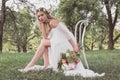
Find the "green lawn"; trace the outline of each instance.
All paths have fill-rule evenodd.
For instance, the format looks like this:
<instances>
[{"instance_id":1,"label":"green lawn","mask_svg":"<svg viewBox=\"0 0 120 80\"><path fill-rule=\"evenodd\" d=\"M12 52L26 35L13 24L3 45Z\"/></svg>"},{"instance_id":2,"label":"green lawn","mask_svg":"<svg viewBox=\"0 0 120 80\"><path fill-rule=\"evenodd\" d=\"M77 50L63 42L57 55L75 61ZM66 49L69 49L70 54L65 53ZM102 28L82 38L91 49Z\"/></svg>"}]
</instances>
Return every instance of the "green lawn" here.
<instances>
[{"instance_id":1,"label":"green lawn","mask_svg":"<svg viewBox=\"0 0 120 80\"><path fill-rule=\"evenodd\" d=\"M88 61L90 68L91 69L95 71L96 72L100 73L104 72L107 74L103 77L99 78L83 78L79 76L73 77L67 77L65 76L61 73L56 73L51 70L52 69L46 70L45 70L34 72L22 73L17 70L17 69L24 68L26 65L30 60L34 54L32 53L16 53L4 52L1 54L0 55L0 80L120 80L120 59L119 61L120 54L120 50L115 50L111 51L105 50L102 50L98 51L86 51L86 53ZM43 64L43 60L42 59L37 63L39 64ZM81 55L81 60L82 58L82 53Z\"/></svg>"}]
</instances>

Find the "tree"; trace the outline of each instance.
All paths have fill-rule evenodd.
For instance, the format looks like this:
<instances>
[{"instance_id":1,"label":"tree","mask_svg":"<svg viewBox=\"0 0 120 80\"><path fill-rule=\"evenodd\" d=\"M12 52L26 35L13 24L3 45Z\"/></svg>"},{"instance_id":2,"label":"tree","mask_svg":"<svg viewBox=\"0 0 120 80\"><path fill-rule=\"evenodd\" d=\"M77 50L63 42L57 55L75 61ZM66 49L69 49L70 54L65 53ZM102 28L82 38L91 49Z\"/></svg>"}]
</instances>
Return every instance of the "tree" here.
<instances>
[{"instance_id":1,"label":"tree","mask_svg":"<svg viewBox=\"0 0 120 80\"><path fill-rule=\"evenodd\" d=\"M3 30L4 24L6 20L6 13L7 7L6 2L10 0L2 0L2 4L0 5L2 5L0 11L0 50L2 53L3 43ZM23 6L25 7L29 7L29 9L32 8L31 10L31 12L33 8L35 8L33 4L32 4L26 0L17 0L18 3L19 1L19 4L15 3L17 1L15 0L13 0L14 4L16 4L19 9L20 9L19 6L20 5L21 7L21 4L27 4ZM9 9L10 9L10 8L9 7Z\"/></svg>"},{"instance_id":2,"label":"tree","mask_svg":"<svg viewBox=\"0 0 120 80\"><path fill-rule=\"evenodd\" d=\"M5 35L4 37L4 41L8 42L7 41L11 43L11 45L16 46L16 47L19 53L20 52L23 50L23 52L27 52L27 45L28 45L30 40L34 38L33 32L32 34L31 32L33 27L33 23L35 19L34 17L30 15L30 10L27 8L23 8L25 9L19 10L19 12L14 11L10 10L7 10L7 15L6 17L7 21L5 22L4 35Z\"/></svg>"},{"instance_id":3,"label":"tree","mask_svg":"<svg viewBox=\"0 0 120 80\"><path fill-rule=\"evenodd\" d=\"M118 36L117 35L115 39L113 39L113 35L115 26L118 18L119 11L118 10L120 5L120 1L118 0L102 0L102 1L105 6L107 13L107 19L106 19L108 22L109 33L108 36L108 48L109 50L113 50L114 48L114 44L116 40L120 37L120 33ZM113 7L116 8L114 14L114 18L112 14L112 9Z\"/></svg>"},{"instance_id":4,"label":"tree","mask_svg":"<svg viewBox=\"0 0 120 80\"><path fill-rule=\"evenodd\" d=\"M61 0L59 7L59 11L58 9L59 13L59 15L58 15L69 27L70 25L70 29L73 30L74 30L74 27L73 27L76 23L78 21L82 19L84 19L89 18L91 22L96 20L98 17L99 13L101 10L99 7L99 3L98 4L97 0L91 0L93 1L85 0L66 0L68 1L64 0ZM98 7L96 7L97 5ZM98 10L99 8L99 11Z\"/></svg>"},{"instance_id":5,"label":"tree","mask_svg":"<svg viewBox=\"0 0 120 80\"><path fill-rule=\"evenodd\" d=\"M3 41L3 29L6 18L6 8L7 10L6 6L6 2L9 0L2 0L1 3L2 1L0 12L0 50L2 53ZM26 0L21 0L23 1L19 0L24 3L26 2Z\"/></svg>"},{"instance_id":6,"label":"tree","mask_svg":"<svg viewBox=\"0 0 120 80\"><path fill-rule=\"evenodd\" d=\"M5 6L6 0L2 0L2 4L0 14L0 50L2 53L2 45L3 33L3 27L5 22L6 12L6 4Z\"/></svg>"},{"instance_id":7,"label":"tree","mask_svg":"<svg viewBox=\"0 0 120 80\"><path fill-rule=\"evenodd\" d=\"M100 2L99 4L98 0L94 0L90 1L88 0L66 0L68 1L64 0L61 0L61 2L59 6L59 10L57 11L59 11L59 15L58 16L67 24L69 29L74 33L75 24L80 20L85 19L89 19L89 23L93 25L94 24L96 23L99 18L100 14L100 13L102 10L100 7ZM99 35L98 37L97 34L95 32L97 31L91 31L89 32L89 30L93 30L91 29L91 25L89 25L89 27L87 29L87 33L89 33L93 34L92 35L88 34L88 35L93 36L95 37L92 37L88 37L91 38L92 41L93 39L94 38L94 41L92 42L91 43L90 39L86 40L89 41L91 44L90 45L88 44L90 47L87 46L87 50L89 47L89 49L93 49L93 44L97 41L99 40L96 40L95 39L98 39ZM95 30L101 28L99 27L95 26L92 28ZM95 34L96 34L96 36L93 35Z\"/></svg>"},{"instance_id":8,"label":"tree","mask_svg":"<svg viewBox=\"0 0 120 80\"><path fill-rule=\"evenodd\" d=\"M108 34L108 49L111 50L114 48L114 45L116 41L120 36L120 34L119 34L115 37L113 36L114 28L116 24L117 20L119 16L120 2L119 0L92 0L93 1L85 0L61 0L59 11L60 11L59 14L61 15L59 15L62 20L64 20L64 22L70 27L68 28L74 31L74 27L72 26L75 26L76 22L82 19L86 19L87 18L89 19L89 23L91 24L95 24L96 26L95 28L101 31L99 34L97 33L96 35L99 35L100 39L98 40L100 40L100 44L99 48L103 46L101 44L105 43L102 41L107 41L104 39L104 37L105 39ZM107 16L102 10L103 6L105 6L107 11ZM113 11L112 12L113 8L112 10L113 6L115 9L114 16L112 15ZM101 14L103 15L105 16L101 16ZM97 37L96 38L97 40Z\"/></svg>"}]
</instances>

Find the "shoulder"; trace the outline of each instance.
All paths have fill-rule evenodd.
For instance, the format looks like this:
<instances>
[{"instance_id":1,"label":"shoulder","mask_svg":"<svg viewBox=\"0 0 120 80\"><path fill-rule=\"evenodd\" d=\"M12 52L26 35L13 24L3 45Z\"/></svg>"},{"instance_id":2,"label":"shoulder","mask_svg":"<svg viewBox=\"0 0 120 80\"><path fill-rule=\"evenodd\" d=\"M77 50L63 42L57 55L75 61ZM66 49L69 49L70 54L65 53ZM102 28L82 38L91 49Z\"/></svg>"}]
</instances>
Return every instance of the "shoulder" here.
<instances>
[{"instance_id":1,"label":"shoulder","mask_svg":"<svg viewBox=\"0 0 120 80\"><path fill-rule=\"evenodd\" d=\"M58 25L60 21L56 19L52 19L49 24L51 24L49 25L53 28L57 27L57 25Z\"/></svg>"}]
</instances>

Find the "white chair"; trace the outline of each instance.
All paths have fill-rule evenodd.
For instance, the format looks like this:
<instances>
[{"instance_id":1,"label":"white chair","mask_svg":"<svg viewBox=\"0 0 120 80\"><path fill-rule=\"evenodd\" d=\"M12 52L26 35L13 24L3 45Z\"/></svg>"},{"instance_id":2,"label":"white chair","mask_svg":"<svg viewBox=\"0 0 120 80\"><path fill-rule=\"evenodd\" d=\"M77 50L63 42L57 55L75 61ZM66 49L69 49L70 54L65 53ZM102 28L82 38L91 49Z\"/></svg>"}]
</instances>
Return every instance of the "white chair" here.
<instances>
[{"instance_id":1,"label":"white chair","mask_svg":"<svg viewBox=\"0 0 120 80\"><path fill-rule=\"evenodd\" d=\"M87 60L84 47L84 38L86 30L86 28L88 24L88 20L81 20L77 22L75 26L75 31L74 35L75 33L75 38L79 44L80 46L80 50L83 55L84 61L87 68L89 69L88 61ZM79 35L79 39L77 38Z\"/></svg>"}]
</instances>

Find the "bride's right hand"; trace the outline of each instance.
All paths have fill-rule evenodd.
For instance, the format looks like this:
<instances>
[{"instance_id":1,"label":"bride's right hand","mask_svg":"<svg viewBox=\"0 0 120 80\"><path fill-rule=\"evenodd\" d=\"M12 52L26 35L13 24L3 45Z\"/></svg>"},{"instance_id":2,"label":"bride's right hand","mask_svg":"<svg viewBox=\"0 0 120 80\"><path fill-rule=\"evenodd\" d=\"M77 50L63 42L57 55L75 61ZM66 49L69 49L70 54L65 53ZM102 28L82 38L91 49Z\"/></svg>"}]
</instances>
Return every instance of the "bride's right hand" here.
<instances>
[{"instance_id":1,"label":"bride's right hand","mask_svg":"<svg viewBox=\"0 0 120 80\"><path fill-rule=\"evenodd\" d=\"M40 26L43 26L44 23L43 22L39 22Z\"/></svg>"}]
</instances>

